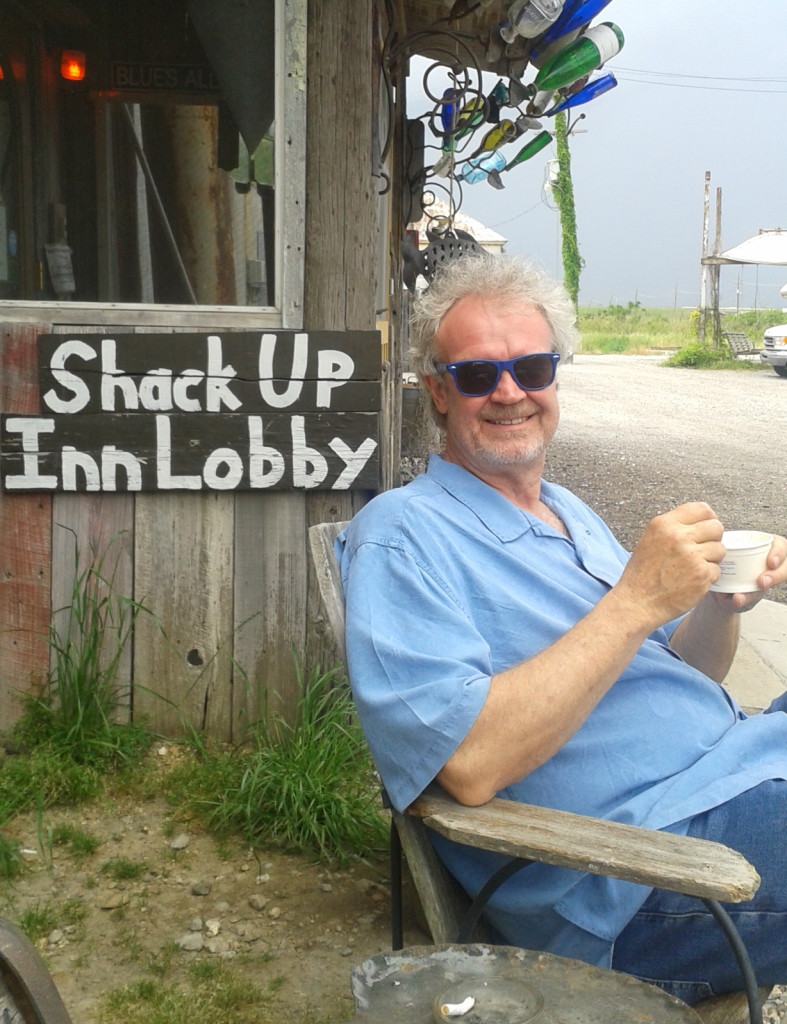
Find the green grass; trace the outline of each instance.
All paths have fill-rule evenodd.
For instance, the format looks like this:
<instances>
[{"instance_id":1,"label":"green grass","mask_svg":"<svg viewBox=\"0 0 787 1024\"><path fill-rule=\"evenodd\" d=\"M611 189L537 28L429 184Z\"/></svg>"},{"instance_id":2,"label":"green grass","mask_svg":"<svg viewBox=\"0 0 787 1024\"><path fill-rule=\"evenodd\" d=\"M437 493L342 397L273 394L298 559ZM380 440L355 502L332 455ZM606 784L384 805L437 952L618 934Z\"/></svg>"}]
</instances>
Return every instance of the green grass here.
<instances>
[{"instance_id":1,"label":"green grass","mask_svg":"<svg viewBox=\"0 0 787 1024\"><path fill-rule=\"evenodd\" d=\"M76 568L68 604L53 613L48 639L53 662L46 691L26 699L24 716L14 731L18 741L26 746L48 744L50 748L78 764L99 764L104 770L110 764L137 760L150 742L144 727L123 725L116 720L120 697L118 675L121 659L131 639L134 623L142 609L140 605L118 593L115 586L120 554L116 555L114 564L107 564L112 545L83 569L75 536L73 557Z\"/></svg>"},{"instance_id":2,"label":"green grass","mask_svg":"<svg viewBox=\"0 0 787 1024\"><path fill-rule=\"evenodd\" d=\"M216 960L195 960L188 965L184 984L158 977L141 979L109 993L103 998L97 1017L98 1024L180 1024L189 1020L230 1021L234 1024L280 1024L285 1020L292 1024L328 1024L346 1016L346 1006L339 1007L323 1004L319 1010L309 1008L297 1011L283 1005L277 993L284 979L275 979L264 987L246 978L238 967Z\"/></svg>"},{"instance_id":3,"label":"green grass","mask_svg":"<svg viewBox=\"0 0 787 1024\"><path fill-rule=\"evenodd\" d=\"M188 987L155 979L143 979L110 993L104 1000L99 1017L100 1024L114 1024L121 1021L125 1024L176 1024L188 1020L231 1020L235 1024L257 1024L274 1018L265 1014L265 997L262 989L222 962L196 961L188 967Z\"/></svg>"},{"instance_id":4,"label":"green grass","mask_svg":"<svg viewBox=\"0 0 787 1024\"><path fill-rule=\"evenodd\" d=\"M217 836L239 836L253 846L278 845L343 867L350 858L379 853L388 841L376 776L347 685L336 668L327 672L315 669L304 679L299 672L300 693L293 723L268 714L250 730L250 740L241 748L212 750L200 734L191 735L192 758L161 781L179 815L198 814ZM100 841L70 826L43 827L43 813L48 807L85 802L128 784L128 773L135 771L140 778L157 775L144 760L152 737L143 726L117 723L118 667L140 608L114 591L117 565L106 571L107 553L75 573L70 603L54 615L49 637L54 662L46 692L29 698L13 735L18 749L26 752L5 759L0 777L0 827L23 811L39 812L39 841L43 851L61 844L76 858L94 854ZM100 870L117 880L137 878L147 867L115 857ZM13 841L0 840L0 877L10 877L23 867ZM79 551L74 543L74 563L80 565Z\"/></svg>"},{"instance_id":5,"label":"green grass","mask_svg":"<svg viewBox=\"0 0 787 1024\"><path fill-rule=\"evenodd\" d=\"M668 365L697 366L752 369L752 365L743 360L733 360L725 348L707 353L697 349L697 335L700 313L696 310L645 308L633 302L625 306L616 305L607 307L579 308L579 327L582 340L579 351L591 354L621 353L640 354L663 352L667 355L680 350L689 349L683 360ZM753 342L758 342L766 328L782 321L785 317L778 309L722 315L722 331L737 331L745 333Z\"/></svg>"},{"instance_id":6,"label":"green grass","mask_svg":"<svg viewBox=\"0 0 787 1024\"><path fill-rule=\"evenodd\" d=\"M22 931L35 943L49 935L53 929L57 927L59 920L58 910L54 904L48 902L43 904L38 903L23 910L18 918L18 924Z\"/></svg>"},{"instance_id":7,"label":"green grass","mask_svg":"<svg viewBox=\"0 0 787 1024\"><path fill-rule=\"evenodd\" d=\"M63 903L60 916L66 925L77 925L84 921L89 915L89 907L80 899L74 898L70 898Z\"/></svg>"},{"instance_id":8,"label":"green grass","mask_svg":"<svg viewBox=\"0 0 787 1024\"><path fill-rule=\"evenodd\" d=\"M19 851L19 843L0 830L0 878L6 879L10 879L21 874L24 868L24 863Z\"/></svg>"},{"instance_id":9,"label":"green grass","mask_svg":"<svg viewBox=\"0 0 787 1024\"><path fill-rule=\"evenodd\" d=\"M582 339L581 351L591 353L637 353L676 348L697 335L688 312L680 310L660 310L643 308L634 302L627 305L579 309L579 327Z\"/></svg>"},{"instance_id":10,"label":"green grass","mask_svg":"<svg viewBox=\"0 0 787 1024\"><path fill-rule=\"evenodd\" d=\"M207 755L198 766L185 768L173 782L173 799L198 816L218 835L239 834L251 845L276 845L314 855L342 866L351 858L381 850L386 844L385 824L380 809L376 777L347 686L338 682L336 669L325 673L315 669L301 684L301 692L293 725L274 717L256 724L247 748Z\"/></svg>"},{"instance_id":11,"label":"green grass","mask_svg":"<svg viewBox=\"0 0 787 1024\"><path fill-rule=\"evenodd\" d=\"M124 857L118 856L111 859L103 864L101 868L101 873L106 875L115 881L121 881L134 880L140 878L148 870L146 863L134 861Z\"/></svg>"},{"instance_id":12,"label":"green grass","mask_svg":"<svg viewBox=\"0 0 787 1024\"><path fill-rule=\"evenodd\" d=\"M103 791L109 774L116 780L122 771L138 768L150 744L150 735L143 725L117 722L118 669L140 607L115 591L117 561L107 570L107 552L83 569L75 571L69 604L53 614L48 637L52 655L52 669L44 691L24 698L23 714L11 733L15 747L22 753L5 758L0 773L0 827L22 812L37 808L39 813L56 804L74 804L96 797ZM71 845L71 853L84 856L92 851L94 839L55 831L49 837L50 843ZM0 877L9 878L20 869L11 842L1 839L0 844ZM80 566L80 552L74 541L74 565Z\"/></svg>"},{"instance_id":13,"label":"green grass","mask_svg":"<svg viewBox=\"0 0 787 1024\"><path fill-rule=\"evenodd\" d=\"M50 841L53 846L65 846L70 854L79 859L92 855L101 844L101 840L92 834L66 823L60 823L52 828L50 835Z\"/></svg>"}]
</instances>

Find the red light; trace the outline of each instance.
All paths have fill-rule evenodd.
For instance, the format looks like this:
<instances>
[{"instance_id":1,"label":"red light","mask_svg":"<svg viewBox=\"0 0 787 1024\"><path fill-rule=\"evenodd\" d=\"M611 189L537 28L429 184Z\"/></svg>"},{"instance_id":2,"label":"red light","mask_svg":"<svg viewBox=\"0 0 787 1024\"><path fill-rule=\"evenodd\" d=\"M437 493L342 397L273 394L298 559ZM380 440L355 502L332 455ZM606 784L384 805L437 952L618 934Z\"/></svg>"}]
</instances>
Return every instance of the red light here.
<instances>
[{"instance_id":1,"label":"red light","mask_svg":"<svg viewBox=\"0 0 787 1024\"><path fill-rule=\"evenodd\" d=\"M61 76L65 79L71 81L79 81L84 80L86 64L85 53L80 51L64 50L61 55Z\"/></svg>"}]
</instances>

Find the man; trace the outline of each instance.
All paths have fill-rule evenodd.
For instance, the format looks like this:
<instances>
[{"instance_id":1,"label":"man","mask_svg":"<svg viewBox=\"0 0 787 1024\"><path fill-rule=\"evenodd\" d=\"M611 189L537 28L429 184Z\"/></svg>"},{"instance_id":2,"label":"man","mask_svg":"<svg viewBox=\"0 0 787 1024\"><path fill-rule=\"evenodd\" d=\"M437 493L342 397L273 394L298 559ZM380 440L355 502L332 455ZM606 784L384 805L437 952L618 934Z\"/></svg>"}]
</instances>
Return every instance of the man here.
<instances>
[{"instance_id":1,"label":"man","mask_svg":"<svg viewBox=\"0 0 787 1024\"><path fill-rule=\"evenodd\" d=\"M731 665L738 638L739 615L787 576L787 540L775 538L756 596L708 592L720 572L722 525L706 503L692 501L650 521L630 557L596 515L570 492L542 479L547 449L558 425L556 363L575 346L574 311L563 290L531 264L501 257L465 256L444 268L414 306L412 360L445 433L445 449L411 485L380 495L359 513L339 541L347 610L348 661L359 714L385 786L395 806L402 810L434 779L459 801L473 806L498 796L729 843L751 859L764 879L756 900L732 911L764 985L787 981L787 714L779 703L768 713L747 718L718 684ZM534 864L500 887L487 914L502 940L621 969L658 983L687 1001L741 987L738 969L721 932L699 903L630 883ZM501 858L435 838L439 855L468 890L475 893Z\"/></svg>"}]
</instances>

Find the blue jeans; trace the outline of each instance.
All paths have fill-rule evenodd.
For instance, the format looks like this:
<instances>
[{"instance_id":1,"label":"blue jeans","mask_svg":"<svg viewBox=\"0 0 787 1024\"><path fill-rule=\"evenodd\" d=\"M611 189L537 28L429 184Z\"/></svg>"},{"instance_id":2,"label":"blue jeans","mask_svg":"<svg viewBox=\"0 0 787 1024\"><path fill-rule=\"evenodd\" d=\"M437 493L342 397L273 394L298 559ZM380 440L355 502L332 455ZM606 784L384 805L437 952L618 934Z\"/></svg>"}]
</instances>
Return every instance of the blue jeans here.
<instances>
[{"instance_id":1,"label":"blue jeans","mask_svg":"<svg viewBox=\"0 0 787 1024\"><path fill-rule=\"evenodd\" d=\"M746 946L760 986L787 983L787 780L770 780L692 819L688 835L719 842L741 852L755 867L763 880L752 901L725 905ZM611 967L659 986L690 1005L705 997L743 988L743 981L733 953L717 922L698 899L655 889L637 914L616 940ZM777 699L765 713L787 711L787 694Z\"/></svg>"}]
</instances>

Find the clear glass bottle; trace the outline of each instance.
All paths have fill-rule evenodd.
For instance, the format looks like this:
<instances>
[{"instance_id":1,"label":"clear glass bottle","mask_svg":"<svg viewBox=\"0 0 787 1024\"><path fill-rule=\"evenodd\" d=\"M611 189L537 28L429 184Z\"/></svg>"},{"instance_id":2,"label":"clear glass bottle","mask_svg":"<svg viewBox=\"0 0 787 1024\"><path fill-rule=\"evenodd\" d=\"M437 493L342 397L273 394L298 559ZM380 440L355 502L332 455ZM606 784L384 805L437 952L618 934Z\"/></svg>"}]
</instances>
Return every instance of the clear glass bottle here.
<instances>
[{"instance_id":1,"label":"clear glass bottle","mask_svg":"<svg viewBox=\"0 0 787 1024\"><path fill-rule=\"evenodd\" d=\"M517 35L530 39L542 35L559 17L563 8L564 0L515 0L509 10L507 20L500 26L501 36L508 42L513 42Z\"/></svg>"}]
</instances>

